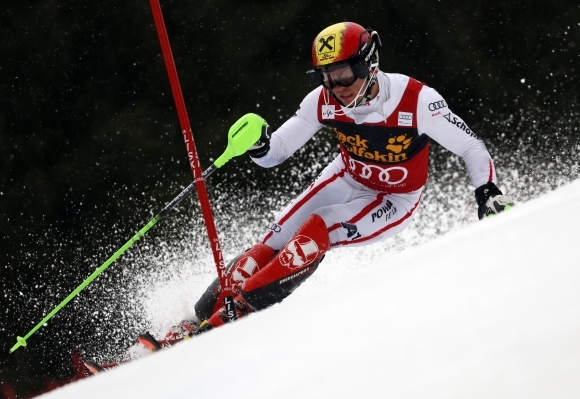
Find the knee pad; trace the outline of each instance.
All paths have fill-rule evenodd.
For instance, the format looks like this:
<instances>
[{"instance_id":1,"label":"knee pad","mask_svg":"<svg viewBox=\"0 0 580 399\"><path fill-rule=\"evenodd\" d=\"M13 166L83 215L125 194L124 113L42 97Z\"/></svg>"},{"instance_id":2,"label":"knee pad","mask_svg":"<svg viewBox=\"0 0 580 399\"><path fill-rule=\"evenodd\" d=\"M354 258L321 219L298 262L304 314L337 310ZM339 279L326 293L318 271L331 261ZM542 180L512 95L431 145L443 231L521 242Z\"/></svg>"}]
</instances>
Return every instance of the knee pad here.
<instances>
[{"instance_id":1,"label":"knee pad","mask_svg":"<svg viewBox=\"0 0 580 399\"><path fill-rule=\"evenodd\" d=\"M309 217L300 227L293 237L267 265L244 283L240 293L249 305L256 310L260 310L280 301L290 294L315 271L330 246L328 231L324 221L320 216L314 214Z\"/></svg>"}]
</instances>

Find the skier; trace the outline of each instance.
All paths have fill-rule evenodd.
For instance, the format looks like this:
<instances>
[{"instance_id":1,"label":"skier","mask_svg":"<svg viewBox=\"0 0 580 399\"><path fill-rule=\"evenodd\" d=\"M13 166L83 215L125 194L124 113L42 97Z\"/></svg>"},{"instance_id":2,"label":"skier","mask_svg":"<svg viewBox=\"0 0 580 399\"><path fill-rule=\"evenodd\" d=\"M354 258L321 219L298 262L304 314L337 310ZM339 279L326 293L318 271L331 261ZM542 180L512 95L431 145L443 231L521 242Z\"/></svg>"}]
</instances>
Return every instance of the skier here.
<instances>
[{"instance_id":1,"label":"skier","mask_svg":"<svg viewBox=\"0 0 580 399\"><path fill-rule=\"evenodd\" d=\"M250 249L233 259L228 266L228 280L234 291L237 316L242 317L281 301L313 273L328 250L338 247L367 245L381 241L400 233L409 225L419 206L423 188L428 178L428 158L431 139L462 158L475 190L479 218L500 212L515 204L498 189L494 164L484 144L459 116L453 113L444 99L435 90L408 76L379 71L379 52L381 45L378 33L351 22L343 22L328 27L317 35L312 45L313 70L306 72L310 82L317 87L306 96L295 114L274 132L265 122L261 130L261 138L248 152L254 162L265 168L276 166L288 158L322 128L329 127L335 132L341 152L310 186L279 214L270 227ZM172 344L186 337L223 324L227 321L223 306L223 296L217 278L195 305L196 319L182 322L171 329L163 339L156 343L149 334L140 336L140 342L154 349Z\"/></svg>"}]
</instances>

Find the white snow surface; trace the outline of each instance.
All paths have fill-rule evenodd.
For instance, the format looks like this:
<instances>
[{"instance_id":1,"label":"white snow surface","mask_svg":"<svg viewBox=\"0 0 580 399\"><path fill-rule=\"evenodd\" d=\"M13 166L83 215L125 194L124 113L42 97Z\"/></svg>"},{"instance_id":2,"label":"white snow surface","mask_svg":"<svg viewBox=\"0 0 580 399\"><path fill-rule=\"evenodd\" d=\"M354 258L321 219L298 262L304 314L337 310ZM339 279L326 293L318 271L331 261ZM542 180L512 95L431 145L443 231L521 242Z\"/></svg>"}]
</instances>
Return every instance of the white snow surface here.
<instances>
[{"instance_id":1,"label":"white snow surface","mask_svg":"<svg viewBox=\"0 0 580 399\"><path fill-rule=\"evenodd\" d=\"M517 206L509 212L474 223L417 247L392 255L378 244L360 249L343 249L330 252L315 275L320 274L312 289L307 289L308 281L282 303L161 352L146 356L112 371L79 381L41 396L46 399L177 398L396 398L580 398L580 261L578 255L580 244L580 181L576 181L540 198Z\"/></svg>"}]
</instances>

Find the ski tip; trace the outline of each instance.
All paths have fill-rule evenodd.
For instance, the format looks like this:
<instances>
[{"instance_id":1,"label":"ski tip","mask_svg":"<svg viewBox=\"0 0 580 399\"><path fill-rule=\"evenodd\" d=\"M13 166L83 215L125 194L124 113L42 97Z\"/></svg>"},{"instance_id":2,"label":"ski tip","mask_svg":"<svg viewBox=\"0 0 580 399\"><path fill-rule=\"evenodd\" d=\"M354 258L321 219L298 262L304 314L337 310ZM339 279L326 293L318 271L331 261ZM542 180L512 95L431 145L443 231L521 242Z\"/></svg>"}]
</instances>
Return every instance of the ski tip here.
<instances>
[{"instance_id":1,"label":"ski tip","mask_svg":"<svg viewBox=\"0 0 580 399\"><path fill-rule=\"evenodd\" d=\"M162 345L148 332L144 332L146 333L139 334L138 337L138 341L144 346L151 351L157 351L162 349Z\"/></svg>"},{"instance_id":2,"label":"ski tip","mask_svg":"<svg viewBox=\"0 0 580 399\"><path fill-rule=\"evenodd\" d=\"M93 374L95 375L100 373L109 371L110 370L119 366L120 364L119 362L101 363L97 363L96 361L90 360L86 360L84 363L85 367Z\"/></svg>"},{"instance_id":3,"label":"ski tip","mask_svg":"<svg viewBox=\"0 0 580 399\"><path fill-rule=\"evenodd\" d=\"M101 365L94 361L90 360L86 360L84 363L85 367L93 374L96 375L106 370L101 366Z\"/></svg>"},{"instance_id":4,"label":"ski tip","mask_svg":"<svg viewBox=\"0 0 580 399\"><path fill-rule=\"evenodd\" d=\"M201 322L197 331L195 335L198 335L208 331L212 329L213 327L209 322L207 319Z\"/></svg>"}]
</instances>

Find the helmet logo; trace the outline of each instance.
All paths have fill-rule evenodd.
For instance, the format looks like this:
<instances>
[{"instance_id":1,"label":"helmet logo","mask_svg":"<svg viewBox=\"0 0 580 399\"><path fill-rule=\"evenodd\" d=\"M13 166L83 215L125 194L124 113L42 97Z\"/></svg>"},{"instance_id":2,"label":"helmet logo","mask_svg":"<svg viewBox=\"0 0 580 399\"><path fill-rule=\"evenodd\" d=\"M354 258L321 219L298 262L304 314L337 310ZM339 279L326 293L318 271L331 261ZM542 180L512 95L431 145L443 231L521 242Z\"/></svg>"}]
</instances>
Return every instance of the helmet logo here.
<instances>
[{"instance_id":1,"label":"helmet logo","mask_svg":"<svg viewBox=\"0 0 580 399\"><path fill-rule=\"evenodd\" d=\"M318 62L323 63L324 61L331 60L335 58L337 54L336 38L336 34L329 34L331 35L320 36L317 42L316 51L316 55L318 59Z\"/></svg>"},{"instance_id":2,"label":"helmet logo","mask_svg":"<svg viewBox=\"0 0 580 399\"><path fill-rule=\"evenodd\" d=\"M318 62L323 62L327 60L330 60L336 57L336 34L331 34L333 35L321 36L318 40L318 45L316 49L316 57L318 58Z\"/></svg>"},{"instance_id":3,"label":"helmet logo","mask_svg":"<svg viewBox=\"0 0 580 399\"><path fill-rule=\"evenodd\" d=\"M337 36L333 34L331 35L320 37L320 38L318 42L320 45L318 52L320 54L328 52L331 52L335 50L334 46L335 42L335 37ZM325 51L326 47L328 50Z\"/></svg>"}]
</instances>

